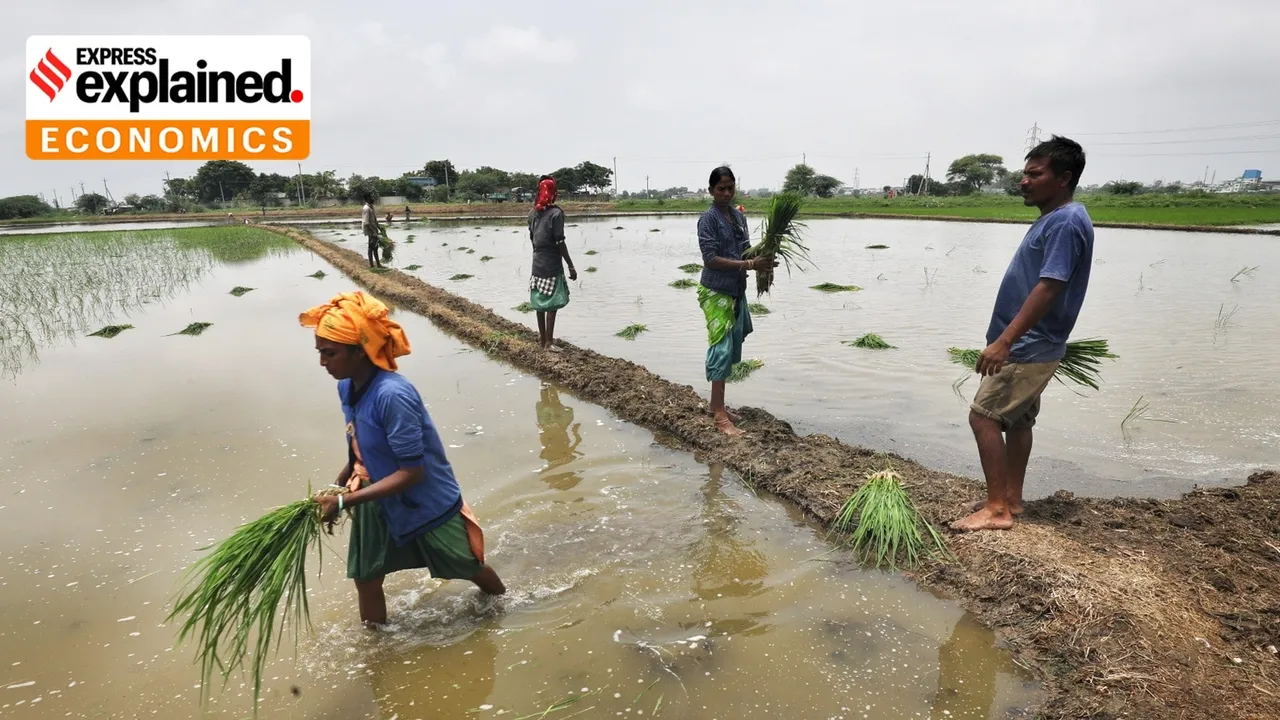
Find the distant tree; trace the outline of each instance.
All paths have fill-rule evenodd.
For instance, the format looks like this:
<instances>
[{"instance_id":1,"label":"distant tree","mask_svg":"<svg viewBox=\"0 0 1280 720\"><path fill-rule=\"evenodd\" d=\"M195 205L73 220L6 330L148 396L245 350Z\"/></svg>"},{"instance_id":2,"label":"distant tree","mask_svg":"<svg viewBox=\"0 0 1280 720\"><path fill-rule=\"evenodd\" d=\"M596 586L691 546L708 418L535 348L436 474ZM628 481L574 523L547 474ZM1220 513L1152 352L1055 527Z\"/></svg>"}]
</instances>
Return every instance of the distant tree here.
<instances>
[{"instance_id":1,"label":"distant tree","mask_svg":"<svg viewBox=\"0 0 1280 720\"><path fill-rule=\"evenodd\" d=\"M135 207L139 207L141 204L141 199L139 195L135 193L131 193L124 196L123 200L124 204Z\"/></svg>"},{"instance_id":2,"label":"distant tree","mask_svg":"<svg viewBox=\"0 0 1280 720\"><path fill-rule=\"evenodd\" d=\"M949 167L947 177L949 181L957 183L965 193L974 192L991 183L1006 172L1003 166L1003 160L999 155L985 154L975 154L962 157L954 161Z\"/></svg>"},{"instance_id":3,"label":"distant tree","mask_svg":"<svg viewBox=\"0 0 1280 720\"><path fill-rule=\"evenodd\" d=\"M813 168L806 164L798 164L788 171L784 180L783 191L799 193L803 195L810 195L813 191L814 179L816 174Z\"/></svg>"},{"instance_id":4,"label":"distant tree","mask_svg":"<svg viewBox=\"0 0 1280 720\"><path fill-rule=\"evenodd\" d=\"M229 199L240 193L248 190L256 175L248 165L238 161L214 160L203 163L191 180L195 198L205 204L219 201L224 197Z\"/></svg>"},{"instance_id":5,"label":"distant tree","mask_svg":"<svg viewBox=\"0 0 1280 720\"><path fill-rule=\"evenodd\" d=\"M366 193L375 195L379 194L375 178L365 178L358 174L352 174L346 182L346 196L349 201L359 203L363 203L363 198Z\"/></svg>"},{"instance_id":6,"label":"distant tree","mask_svg":"<svg viewBox=\"0 0 1280 720\"><path fill-rule=\"evenodd\" d=\"M98 214L107 208L109 201L102 195L95 193L87 193L78 197L75 202L76 207L83 212L90 214Z\"/></svg>"},{"instance_id":7,"label":"distant tree","mask_svg":"<svg viewBox=\"0 0 1280 720\"><path fill-rule=\"evenodd\" d=\"M1106 192L1115 195L1137 195L1142 193L1143 189L1143 183L1136 181L1112 181L1103 185L1102 189Z\"/></svg>"},{"instance_id":8,"label":"distant tree","mask_svg":"<svg viewBox=\"0 0 1280 720\"><path fill-rule=\"evenodd\" d=\"M839 180L831 176L818 174L812 178L812 193L821 198L829 198L833 196L835 189L841 185Z\"/></svg>"},{"instance_id":9,"label":"distant tree","mask_svg":"<svg viewBox=\"0 0 1280 720\"><path fill-rule=\"evenodd\" d=\"M511 185L510 175L505 171L487 166L483 166L474 170L463 171L458 177L454 190L462 197L470 199L485 199L491 194L509 192Z\"/></svg>"},{"instance_id":10,"label":"distant tree","mask_svg":"<svg viewBox=\"0 0 1280 720\"><path fill-rule=\"evenodd\" d=\"M195 189L190 180L183 178L172 178L166 182L166 197L171 198L195 198Z\"/></svg>"},{"instance_id":11,"label":"distant tree","mask_svg":"<svg viewBox=\"0 0 1280 720\"><path fill-rule=\"evenodd\" d=\"M612 185L613 170L589 161L584 161L575 168L576 178L578 186L589 191L602 192Z\"/></svg>"},{"instance_id":12,"label":"distant tree","mask_svg":"<svg viewBox=\"0 0 1280 720\"><path fill-rule=\"evenodd\" d=\"M441 185L433 187L430 191L429 197L432 202L442 203L449 201L449 189Z\"/></svg>"},{"instance_id":13,"label":"distant tree","mask_svg":"<svg viewBox=\"0 0 1280 720\"><path fill-rule=\"evenodd\" d=\"M422 171L422 176L433 178L438 186L451 186L456 183L459 173L450 161L446 159L444 160L433 160L426 163Z\"/></svg>"},{"instance_id":14,"label":"distant tree","mask_svg":"<svg viewBox=\"0 0 1280 720\"><path fill-rule=\"evenodd\" d=\"M53 213L55 209L35 195L21 195L0 199L0 220L6 220L41 216Z\"/></svg>"},{"instance_id":15,"label":"distant tree","mask_svg":"<svg viewBox=\"0 0 1280 720\"><path fill-rule=\"evenodd\" d=\"M1020 184L1024 174L1021 170L1014 170L1012 171L1006 171L1000 180L1000 184L1006 194L1013 196L1021 195L1021 191Z\"/></svg>"},{"instance_id":16,"label":"distant tree","mask_svg":"<svg viewBox=\"0 0 1280 720\"><path fill-rule=\"evenodd\" d=\"M137 205L146 212L154 212L163 210L166 204L164 198L154 194L149 194L138 199Z\"/></svg>"}]
</instances>

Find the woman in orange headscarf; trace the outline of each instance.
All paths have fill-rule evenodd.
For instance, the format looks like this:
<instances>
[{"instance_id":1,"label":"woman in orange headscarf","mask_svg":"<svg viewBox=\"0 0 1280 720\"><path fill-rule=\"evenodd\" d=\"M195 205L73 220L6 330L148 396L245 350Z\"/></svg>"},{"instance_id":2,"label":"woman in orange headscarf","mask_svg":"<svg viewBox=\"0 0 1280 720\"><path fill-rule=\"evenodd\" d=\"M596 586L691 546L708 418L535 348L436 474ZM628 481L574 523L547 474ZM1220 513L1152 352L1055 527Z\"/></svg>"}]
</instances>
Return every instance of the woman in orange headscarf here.
<instances>
[{"instance_id":1,"label":"woman in orange headscarf","mask_svg":"<svg viewBox=\"0 0 1280 720\"><path fill-rule=\"evenodd\" d=\"M539 184L537 200L528 221L533 257L530 284L530 303L536 312L542 348L555 352L560 351L553 344L556 313L569 303L569 292L562 263L567 264L570 280L577 280L577 274L565 243L563 211L555 204L557 189L554 179L544 175Z\"/></svg>"},{"instance_id":2,"label":"woman in orange headscarf","mask_svg":"<svg viewBox=\"0 0 1280 720\"><path fill-rule=\"evenodd\" d=\"M301 326L314 328L321 365L336 379L346 421L348 458L335 483L349 488L345 496L317 495L325 522L333 522L344 508L352 508L353 520L346 573L356 583L361 620L370 625L386 624L387 616L383 582L388 572L425 567L438 579L469 579L488 594L504 594L505 587L493 569L484 563L483 534L462 495L438 433L416 388L397 371L396 358L411 353L407 336L383 303L361 292L344 293L299 315Z\"/></svg>"}]
</instances>

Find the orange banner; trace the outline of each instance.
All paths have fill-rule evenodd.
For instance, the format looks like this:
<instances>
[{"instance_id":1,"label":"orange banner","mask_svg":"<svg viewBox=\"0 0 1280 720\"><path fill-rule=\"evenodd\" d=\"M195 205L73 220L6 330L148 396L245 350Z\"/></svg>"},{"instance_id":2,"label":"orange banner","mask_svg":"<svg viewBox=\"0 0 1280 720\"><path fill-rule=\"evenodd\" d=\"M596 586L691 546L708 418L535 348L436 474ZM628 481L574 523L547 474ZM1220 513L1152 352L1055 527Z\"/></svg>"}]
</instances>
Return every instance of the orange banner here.
<instances>
[{"instance_id":1,"label":"orange banner","mask_svg":"<svg viewBox=\"0 0 1280 720\"><path fill-rule=\"evenodd\" d=\"M310 155L310 120L304 120L106 120L26 120L26 151L29 158L35 160L303 160Z\"/></svg>"}]
</instances>

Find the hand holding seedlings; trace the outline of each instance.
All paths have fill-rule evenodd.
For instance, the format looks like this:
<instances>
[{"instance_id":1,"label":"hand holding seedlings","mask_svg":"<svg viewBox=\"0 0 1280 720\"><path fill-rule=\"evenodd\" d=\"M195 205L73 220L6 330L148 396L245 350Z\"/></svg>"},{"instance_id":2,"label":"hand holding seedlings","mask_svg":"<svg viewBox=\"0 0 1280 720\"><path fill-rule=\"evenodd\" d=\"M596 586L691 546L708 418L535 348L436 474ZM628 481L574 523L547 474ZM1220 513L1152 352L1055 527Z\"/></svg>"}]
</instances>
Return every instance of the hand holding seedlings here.
<instances>
[{"instance_id":1,"label":"hand holding seedlings","mask_svg":"<svg viewBox=\"0 0 1280 720\"><path fill-rule=\"evenodd\" d=\"M981 352L977 363L976 372L981 375L988 376L993 376L999 373L1007 361L1011 351L1011 344L1001 338L999 338Z\"/></svg>"}]
</instances>

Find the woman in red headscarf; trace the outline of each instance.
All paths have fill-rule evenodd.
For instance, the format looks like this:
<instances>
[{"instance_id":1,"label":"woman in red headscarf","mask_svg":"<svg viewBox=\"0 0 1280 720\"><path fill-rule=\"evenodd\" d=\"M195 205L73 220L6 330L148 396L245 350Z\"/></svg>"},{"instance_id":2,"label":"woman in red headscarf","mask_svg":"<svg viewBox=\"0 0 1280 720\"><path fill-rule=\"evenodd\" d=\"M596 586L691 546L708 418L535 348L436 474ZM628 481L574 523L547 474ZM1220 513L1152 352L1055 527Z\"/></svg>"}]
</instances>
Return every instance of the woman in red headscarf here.
<instances>
[{"instance_id":1,"label":"woman in red headscarf","mask_svg":"<svg viewBox=\"0 0 1280 720\"><path fill-rule=\"evenodd\" d=\"M570 280L577 280L577 274L565 244L564 213L555 203L557 191L555 181L549 176L543 176L539 183L535 207L530 213L528 223L533 253L530 287L530 303L536 312L542 348L555 352L560 352L553 344L556 312L569 303L569 291L563 268L567 265Z\"/></svg>"}]
</instances>

